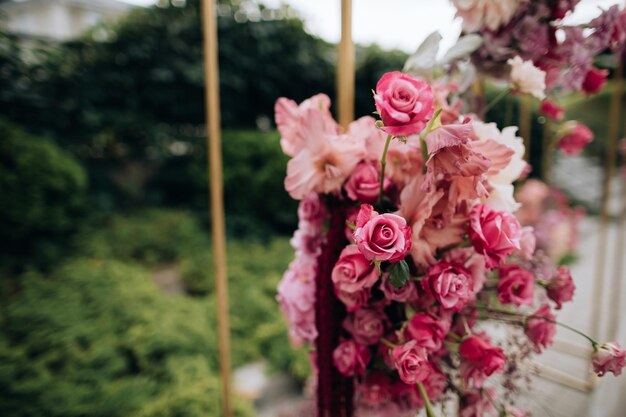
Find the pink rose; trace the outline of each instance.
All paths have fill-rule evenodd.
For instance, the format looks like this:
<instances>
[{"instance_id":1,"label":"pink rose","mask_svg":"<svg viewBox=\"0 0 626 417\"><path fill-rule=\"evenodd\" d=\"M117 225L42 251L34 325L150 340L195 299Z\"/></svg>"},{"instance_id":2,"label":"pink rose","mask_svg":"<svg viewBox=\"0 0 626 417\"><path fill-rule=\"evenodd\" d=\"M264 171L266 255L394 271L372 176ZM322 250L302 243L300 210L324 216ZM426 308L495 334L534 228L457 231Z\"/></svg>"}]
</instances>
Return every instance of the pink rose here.
<instances>
[{"instance_id":1,"label":"pink rose","mask_svg":"<svg viewBox=\"0 0 626 417\"><path fill-rule=\"evenodd\" d=\"M459 417L487 417L495 410L492 402L495 397L495 391L490 388L486 388L486 389L467 392L461 397L459 413Z\"/></svg>"},{"instance_id":2,"label":"pink rose","mask_svg":"<svg viewBox=\"0 0 626 417\"><path fill-rule=\"evenodd\" d=\"M504 351L500 348L490 345L488 340L485 340L486 336L473 335L466 338L459 346L459 352L461 359L460 371L462 376L467 383L472 383L477 387L481 387L485 379L494 373L503 371L505 366L505 358Z\"/></svg>"},{"instance_id":3,"label":"pink rose","mask_svg":"<svg viewBox=\"0 0 626 417\"><path fill-rule=\"evenodd\" d=\"M407 384L416 384L425 380L431 371L431 367L428 361L426 350L418 346L414 339L402 345L394 347L392 351L392 356L397 370L402 381Z\"/></svg>"},{"instance_id":4,"label":"pink rose","mask_svg":"<svg viewBox=\"0 0 626 417\"><path fill-rule=\"evenodd\" d=\"M482 290L486 277L485 257L476 253L473 248L470 247L466 248L457 248L443 254L443 260L453 264L461 264L469 271L472 279L472 292L470 300L474 298L476 294Z\"/></svg>"},{"instance_id":5,"label":"pink rose","mask_svg":"<svg viewBox=\"0 0 626 417\"><path fill-rule=\"evenodd\" d=\"M445 262L439 262L428 269L425 279L421 282L423 287L426 292L440 302L443 308L458 311L462 309L469 299L472 292L472 280L469 271L459 264L452 264Z\"/></svg>"},{"instance_id":6,"label":"pink rose","mask_svg":"<svg viewBox=\"0 0 626 417\"><path fill-rule=\"evenodd\" d=\"M576 121L570 121L565 124L563 129L564 133L558 140L557 145L556 145L560 151L567 155L575 155L581 152L584 147L594 139L594 133L583 124Z\"/></svg>"},{"instance_id":7,"label":"pink rose","mask_svg":"<svg viewBox=\"0 0 626 417\"><path fill-rule=\"evenodd\" d=\"M507 212L494 210L483 204L479 204L473 208L470 214L470 227L469 234L473 245L477 252L485 255L486 267L492 269L496 267L509 255L517 249L520 249L521 231L521 227L517 219L511 214Z\"/></svg>"},{"instance_id":8,"label":"pink rose","mask_svg":"<svg viewBox=\"0 0 626 417\"><path fill-rule=\"evenodd\" d=\"M527 305L532 305L533 301L535 282L533 274L527 270L517 265L508 265L500 268L499 273L499 278L497 286L498 299L501 304L512 304L516 306Z\"/></svg>"},{"instance_id":9,"label":"pink rose","mask_svg":"<svg viewBox=\"0 0 626 417\"><path fill-rule=\"evenodd\" d=\"M595 94L599 92L604 87L609 71L605 69L600 69L593 67L591 67L585 76L582 86L582 91L587 94Z\"/></svg>"},{"instance_id":10,"label":"pink rose","mask_svg":"<svg viewBox=\"0 0 626 417\"><path fill-rule=\"evenodd\" d=\"M565 266L559 266L555 274L546 287L548 297L557 304L557 309L561 309L563 301L564 302L572 301L574 294L576 288L571 275L569 268Z\"/></svg>"},{"instance_id":11,"label":"pink rose","mask_svg":"<svg viewBox=\"0 0 626 417\"><path fill-rule=\"evenodd\" d=\"M396 262L402 260L409 249L411 245L411 228L407 226L406 221L403 217L394 214L388 213L381 215L374 211L372 206L368 204L363 204L357 217L356 228L354 232L354 239L361 253L369 260Z\"/></svg>"},{"instance_id":12,"label":"pink rose","mask_svg":"<svg viewBox=\"0 0 626 417\"><path fill-rule=\"evenodd\" d=\"M594 371L600 377L608 372L612 372L616 376L621 375L622 370L626 365L626 350L622 349L616 341L611 343L606 343L597 348L594 353L592 359L592 363Z\"/></svg>"},{"instance_id":13,"label":"pink rose","mask_svg":"<svg viewBox=\"0 0 626 417\"><path fill-rule=\"evenodd\" d=\"M377 111L381 118L384 125L382 129L388 134L394 136L407 136L421 132L433 114L434 110L433 103L433 94L431 86L424 81L397 71L384 73L376 86L376 93L374 97Z\"/></svg>"},{"instance_id":14,"label":"pink rose","mask_svg":"<svg viewBox=\"0 0 626 417\"><path fill-rule=\"evenodd\" d=\"M431 364L431 369L429 374L426 378L422 383L430 401L435 401L439 400L448 386L448 376L443 373L437 368ZM423 399L418 392L416 404L419 407L423 407L424 405Z\"/></svg>"},{"instance_id":15,"label":"pink rose","mask_svg":"<svg viewBox=\"0 0 626 417\"><path fill-rule=\"evenodd\" d=\"M371 354L369 348L357 343L353 340L347 340L338 345L333 352L333 361L335 366L344 376L349 377L356 375L363 375L367 364L368 364L371 358Z\"/></svg>"},{"instance_id":16,"label":"pink rose","mask_svg":"<svg viewBox=\"0 0 626 417\"><path fill-rule=\"evenodd\" d=\"M343 249L338 260L333 269L330 277L336 286L340 286L342 291L353 292L359 291L365 288L371 288L380 277L375 267L360 253L359 248L355 245L349 245Z\"/></svg>"},{"instance_id":17,"label":"pink rose","mask_svg":"<svg viewBox=\"0 0 626 417\"><path fill-rule=\"evenodd\" d=\"M380 371L374 371L367 374L361 383L357 378L355 389L355 403L366 407L376 409L385 405L390 400L391 382L388 375Z\"/></svg>"},{"instance_id":18,"label":"pink rose","mask_svg":"<svg viewBox=\"0 0 626 417\"><path fill-rule=\"evenodd\" d=\"M350 176L344 187L348 196L351 200L364 202L365 203L371 203L375 202L379 195L380 189L380 175L377 169L372 164L365 162L361 162L355 169ZM385 177L384 186L386 190L392 183Z\"/></svg>"},{"instance_id":19,"label":"pink rose","mask_svg":"<svg viewBox=\"0 0 626 417\"><path fill-rule=\"evenodd\" d=\"M357 342L366 345L372 345L377 343L383 335L385 331L386 316L381 310L370 308L365 308L356 311L348 316L345 320L343 326L354 338Z\"/></svg>"},{"instance_id":20,"label":"pink rose","mask_svg":"<svg viewBox=\"0 0 626 417\"><path fill-rule=\"evenodd\" d=\"M415 340L418 346L425 348L429 352L433 352L437 351L441 348L443 341L451 326L451 322L449 317L436 317L427 313L417 313L409 320L405 330L405 334L408 339Z\"/></svg>"},{"instance_id":21,"label":"pink rose","mask_svg":"<svg viewBox=\"0 0 626 417\"><path fill-rule=\"evenodd\" d=\"M548 117L554 120L559 121L563 119L565 113L564 108L560 106L554 102L547 99L542 101L539 107L539 112Z\"/></svg>"},{"instance_id":22,"label":"pink rose","mask_svg":"<svg viewBox=\"0 0 626 417\"><path fill-rule=\"evenodd\" d=\"M380 288L388 302L394 301L403 303L415 301L419 298L418 290L415 282L411 280L407 281L404 285L398 288L391 283L389 279L389 274L384 274L382 280L382 284Z\"/></svg>"},{"instance_id":23,"label":"pink rose","mask_svg":"<svg viewBox=\"0 0 626 417\"><path fill-rule=\"evenodd\" d=\"M323 237L320 231L317 231L310 228L300 228L295 231L290 243L293 248L299 253L306 257L316 258L321 252L321 244Z\"/></svg>"},{"instance_id":24,"label":"pink rose","mask_svg":"<svg viewBox=\"0 0 626 417\"><path fill-rule=\"evenodd\" d=\"M346 307L346 311L350 313L360 309L367 305L368 302L371 297L371 290L368 288L364 288L358 291L347 291L342 288L342 285L335 285L335 293L337 297Z\"/></svg>"},{"instance_id":25,"label":"pink rose","mask_svg":"<svg viewBox=\"0 0 626 417\"><path fill-rule=\"evenodd\" d=\"M297 212L298 214L299 224L306 223L317 225L320 225L324 220L327 214L326 209L317 193L311 192L300 201Z\"/></svg>"},{"instance_id":26,"label":"pink rose","mask_svg":"<svg viewBox=\"0 0 626 417\"><path fill-rule=\"evenodd\" d=\"M554 337L556 333L556 325L554 321L556 318L551 312L548 304L544 304L526 320L525 333L533 344L537 353L541 353L543 347L549 347L553 342Z\"/></svg>"}]
</instances>

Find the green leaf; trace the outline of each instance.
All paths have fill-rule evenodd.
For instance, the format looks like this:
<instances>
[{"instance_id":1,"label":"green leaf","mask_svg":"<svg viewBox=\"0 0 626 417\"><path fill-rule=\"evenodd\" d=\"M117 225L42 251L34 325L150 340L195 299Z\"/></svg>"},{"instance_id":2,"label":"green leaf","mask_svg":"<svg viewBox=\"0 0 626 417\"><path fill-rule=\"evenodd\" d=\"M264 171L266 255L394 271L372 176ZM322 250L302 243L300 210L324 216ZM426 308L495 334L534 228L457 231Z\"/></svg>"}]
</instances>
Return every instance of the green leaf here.
<instances>
[{"instance_id":1,"label":"green leaf","mask_svg":"<svg viewBox=\"0 0 626 417\"><path fill-rule=\"evenodd\" d=\"M390 268L390 281L394 287L399 288L403 287L409 278L409 270L408 265L404 259L400 261L392 264Z\"/></svg>"}]
</instances>

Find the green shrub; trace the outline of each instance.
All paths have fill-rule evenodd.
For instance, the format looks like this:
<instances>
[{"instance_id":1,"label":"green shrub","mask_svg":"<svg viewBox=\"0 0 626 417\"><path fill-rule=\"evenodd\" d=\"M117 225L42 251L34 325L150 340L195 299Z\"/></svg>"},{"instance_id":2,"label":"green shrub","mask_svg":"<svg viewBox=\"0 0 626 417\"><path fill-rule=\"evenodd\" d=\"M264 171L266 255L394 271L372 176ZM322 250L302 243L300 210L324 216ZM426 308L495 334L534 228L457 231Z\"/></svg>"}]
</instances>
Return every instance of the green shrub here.
<instances>
[{"instance_id":1,"label":"green shrub","mask_svg":"<svg viewBox=\"0 0 626 417\"><path fill-rule=\"evenodd\" d=\"M62 253L63 241L74 228L83 208L85 199L86 177L83 169L75 159L52 142L46 139L30 135L11 123L0 118L0 241L5 242L0 259L0 263L5 267L19 267L27 257L33 257L38 264L47 263Z\"/></svg>"},{"instance_id":2,"label":"green shrub","mask_svg":"<svg viewBox=\"0 0 626 417\"><path fill-rule=\"evenodd\" d=\"M81 416L123 417L133 415L143 416L184 417L217 416L216 345L211 300L197 301L160 294L145 269L113 261L82 260L66 263L48 277L33 273L26 274L20 281L22 286L19 294L3 302L0 342L0 414L13 417L30 416L70 417Z\"/></svg>"}]
</instances>

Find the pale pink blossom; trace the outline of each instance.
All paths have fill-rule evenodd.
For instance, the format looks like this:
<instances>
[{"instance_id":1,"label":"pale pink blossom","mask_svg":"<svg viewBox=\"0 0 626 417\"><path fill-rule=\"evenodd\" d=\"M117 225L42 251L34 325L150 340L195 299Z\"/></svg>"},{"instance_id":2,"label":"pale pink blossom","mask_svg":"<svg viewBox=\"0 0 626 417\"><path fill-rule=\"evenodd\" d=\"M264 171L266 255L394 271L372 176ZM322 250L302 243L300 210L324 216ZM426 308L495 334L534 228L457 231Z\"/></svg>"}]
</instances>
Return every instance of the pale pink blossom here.
<instances>
[{"instance_id":1,"label":"pale pink blossom","mask_svg":"<svg viewBox=\"0 0 626 417\"><path fill-rule=\"evenodd\" d=\"M336 368L345 376L350 377L356 375L364 375L365 369L371 358L371 353L368 347L362 345L352 340L348 340L340 343L333 352L333 361Z\"/></svg>"},{"instance_id":2,"label":"pale pink blossom","mask_svg":"<svg viewBox=\"0 0 626 417\"><path fill-rule=\"evenodd\" d=\"M463 28L465 32L474 32L486 29L495 31L509 22L523 2L523 0L453 0L453 3L457 9L457 15L463 19Z\"/></svg>"},{"instance_id":3,"label":"pale pink blossom","mask_svg":"<svg viewBox=\"0 0 626 417\"><path fill-rule=\"evenodd\" d=\"M385 333L387 318L383 311L375 308L363 308L349 315L344 321L343 326L354 338L358 342L365 345L375 345Z\"/></svg>"},{"instance_id":4,"label":"pale pink blossom","mask_svg":"<svg viewBox=\"0 0 626 417\"><path fill-rule=\"evenodd\" d=\"M284 153L292 157L305 147L306 137L306 133L303 128L303 120L308 117L307 112L311 109L319 113L322 120L321 126L324 133L337 134L340 130L340 128L333 119L330 110L331 103L329 97L324 94L318 94L304 101L299 105L292 100L282 97L277 100L275 104L275 118L278 129L281 135L281 139L280 143Z\"/></svg>"},{"instance_id":5,"label":"pale pink blossom","mask_svg":"<svg viewBox=\"0 0 626 417\"><path fill-rule=\"evenodd\" d=\"M531 226L526 226L521 229L520 249L517 251L517 255L528 261L532 260L532 258L536 248L536 236L534 232L534 228Z\"/></svg>"},{"instance_id":6,"label":"pale pink blossom","mask_svg":"<svg viewBox=\"0 0 626 417\"><path fill-rule=\"evenodd\" d=\"M541 100L545 98L545 93L546 85L545 81L546 73L535 66L532 61L524 61L521 57L517 56L507 61L507 62L511 67L511 73L510 75L511 81L515 90L523 94L529 94Z\"/></svg>"},{"instance_id":7,"label":"pale pink blossom","mask_svg":"<svg viewBox=\"0 0 626 417\"><path fill-rule=\"evenodd\" d=\"M344 182L365 154L365 147L363 142L352 140L346 135L329 134L324 132L324 120L321 114L310 108L301 119L301 124L304 141L302 149L288 162L285 183L286 191L295 199L300 200L313 191L319 193L334 193L340 191Z\"/></svg>"},{"instance_id":8,"label":"pale pink blossom","mask_svg":"<svg viewBox=\"0 0 626 417\"><path fill-rule=\"evenodd\" d=\"M315 299L315 284L316 268L314 262L306 262L296 259L290 265L278 286L278 300L289 325L289 332L292 343L296 345L300 345L304 342L313 342L317 336L317 330L315 324L315 313L314 309Z\"/></svg>"}]
</instances>

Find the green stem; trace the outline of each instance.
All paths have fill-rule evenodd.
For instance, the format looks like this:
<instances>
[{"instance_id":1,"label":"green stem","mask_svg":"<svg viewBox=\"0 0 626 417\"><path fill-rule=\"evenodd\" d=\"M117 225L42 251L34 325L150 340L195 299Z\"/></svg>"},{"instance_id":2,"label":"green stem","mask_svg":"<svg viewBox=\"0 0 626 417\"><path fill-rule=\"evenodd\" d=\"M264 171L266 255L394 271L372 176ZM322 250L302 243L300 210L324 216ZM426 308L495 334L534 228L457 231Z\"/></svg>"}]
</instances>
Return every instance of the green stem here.
<instances>
[{"instance_id":1,"label":"green stem","mask_svg":"<svg viewBox=\"0 0 626 417\"><path fill-rule=\"evenodd\" d=\"M488 112L488 111L492 109L494 106L511 92L511 88L507 88L503 90L483 109L482 114L485 117Z\"/></svg>"},{"instance_id":2,"label":"green stem","mask_svg":"<svg viewBox=\"0 0 626 417\"><path fill-rule=\"evenodd\" d=\"M396 348L394 347L398 347L397 346L388 340L384 338L381 338L380 340L383 344L391 349Z\"/></svg>"},{"instance_id":3,"label":"green stem","mask_svg":"<svg viewBox=\"0 0 626 417\"><path fill-rule=\"evenodd\" d=\"M519 318L530 319L532 318L537 319L541 319L548 322L553 323L560 326L581 336L588 340L594 347L600 344L599 343L584 333L570 326L555 320L550 319L546 317L537 315L526 315L521 313L517 313L504 310L495 309L487 307L481 307L477 306L476 308L483 311L517 317Z\"/></svg>"},{"instance_id":4,"label":"green stem","mask_svg":"<svg viewBox=\"0 0 626 417\"><path fill-rule=\"evenodd\" d=\"M426 412L428 417L437 417L435 413L432 405L424 387L422 383L418 381L418 387L421 395L424 401Z\"/></svg>"},{"instance_id":5,"label":"green stem","mask_svg":"<svg viewBox=\"0 0 626 417\"><path fill-rule=\"evenodd\" d=\"M380 185L378 202L379 204L382 202L384 190L384 183L386 163L387 152L392 139L392 135L388 135L385 144L382 156L380 162L381 162Z\"/></svg>"},{"instance_id":6,"label":"green stem","mask_svg":"<svg viewBox=\"0 0 626 417\"><path fill-rule=\"evenodd\" d=\"M428 161L429 155L426 143L425 138L432 129L433 125L439 116L443 108L438 108L435 112L433 116L429 121L426 126L422 131L419 136L420 144L420 149L423 161L423 172L426 173L426 162Z\"/></svg>"}]
</instances>

